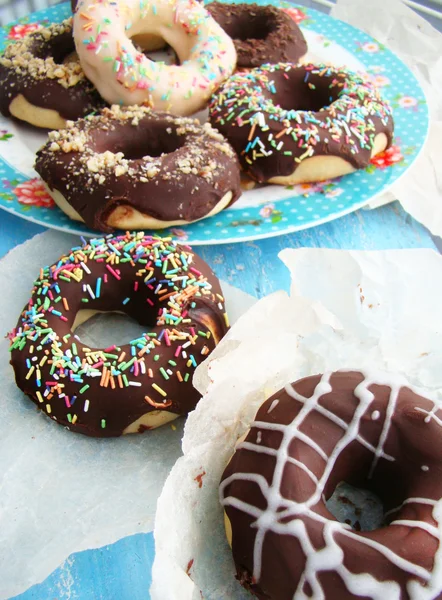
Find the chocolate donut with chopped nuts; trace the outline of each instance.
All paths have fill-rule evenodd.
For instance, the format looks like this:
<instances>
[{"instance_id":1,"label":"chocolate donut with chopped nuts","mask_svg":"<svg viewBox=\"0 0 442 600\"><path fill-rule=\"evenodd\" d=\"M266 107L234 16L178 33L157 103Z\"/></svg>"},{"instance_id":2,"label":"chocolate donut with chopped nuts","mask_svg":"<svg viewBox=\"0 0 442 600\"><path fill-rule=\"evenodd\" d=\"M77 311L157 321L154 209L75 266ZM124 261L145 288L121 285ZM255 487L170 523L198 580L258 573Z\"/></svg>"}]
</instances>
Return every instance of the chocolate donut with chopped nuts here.
<instances>
[{"instance_id":1,"label":"chocolate donut with chopped nuts","mask_svg":"<svg viewBox=\"0 0 442 600\"><path fill-rule=\"evenodd\" d=\"M64 128L67 120L73 120L85 116L98 108L104 107L104 103L92 84L86 78L75 54L75 46L72 34L72 18L30 33L20 40L9 44L0 59L0 112L7 117L11 116L41 128L56 129Z\"/></svg>"},{"instance_id":2,"label":"chocolate donut with chopped nuts","mask_svg":"<svg viewBox=\"0 0 442 600\"><path fill-rule=\"evenodd\" d=\"M211 15L233 40L237 54L237 69L244 69L258 67L264 64L286 62L296 63L307 54L307 43L300 28L289 15L280 8L270 5L249 4L245 3L233 4L215 1L205 7Z\"/></svg>"},{"instance_id":3,"label":"chocolate donut with chopped nuts","mask_svg":"<svg viewBox=\"0 0 442 600\"><path fill-rule=\"evenodd\" d=\"M102 110L100 115L87 117L76 122L69 122L64 130L51 132L47 144L38 152L35 167L58 206L73 219L85 222L89 227L108 233L115 228L125 229L155 229L185 224L216 214L237 200L240 195L240 167L235 153L224 137L208 124L201 125L196 120L153 111L145 106L124 107L115 106Z\"/></svg>"}]
</instances>

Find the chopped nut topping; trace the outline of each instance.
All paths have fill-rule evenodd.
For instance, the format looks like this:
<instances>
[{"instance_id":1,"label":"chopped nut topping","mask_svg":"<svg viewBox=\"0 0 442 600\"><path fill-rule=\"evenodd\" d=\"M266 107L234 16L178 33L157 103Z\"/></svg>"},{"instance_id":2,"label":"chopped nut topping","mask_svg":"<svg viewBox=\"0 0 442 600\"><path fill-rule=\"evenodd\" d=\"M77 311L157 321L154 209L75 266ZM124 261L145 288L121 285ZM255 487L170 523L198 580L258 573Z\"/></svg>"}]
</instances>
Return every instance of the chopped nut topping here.
<instances>
[{"instance_id":1,"label":"chopped nut topping","mask_svg":"<svg viewBox=\"0 0 442 600\"><path fill-rule=\"evenodd\" d=\"M47 45L50 40L61 35L72 32L72 17L60 23L54 24L31 33L20 40L9 44L0 59L0 64L9 68L13 68L18 75L29 75L35 80L53 79L66 88L73 87L86 78L84 74L79 61L69 62L65 64L57 64L53 57L39 58L35 55L36 49Z\"/></svg>"}]
</instances>

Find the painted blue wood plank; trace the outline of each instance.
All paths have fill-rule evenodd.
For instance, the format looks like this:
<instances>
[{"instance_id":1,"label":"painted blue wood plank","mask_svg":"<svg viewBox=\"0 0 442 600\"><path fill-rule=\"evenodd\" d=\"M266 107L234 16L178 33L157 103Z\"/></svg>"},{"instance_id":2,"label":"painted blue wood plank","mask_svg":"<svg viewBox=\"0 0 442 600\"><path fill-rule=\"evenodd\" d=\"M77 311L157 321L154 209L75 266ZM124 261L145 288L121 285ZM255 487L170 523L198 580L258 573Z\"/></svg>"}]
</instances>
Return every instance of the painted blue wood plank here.
<instances>
[{"instance_id":1,"label":"painted blue wood plank","mask_svg":"<svg viewBox=\"0 0 442 600\"><path fill-rule=\"evenodd\" d=\"M154 553L154 545L153 534L140 534L125 538L112 545L92 551L76 553L71 556L41 584L34 586L24 593L14 598L14 600L148 600L151 581L151 572Z\"/></svg>"},{"instance_id":2,"label":"painted blue wood plank","mask_svg":"<svg viewBox=\"0 0 442 600\"><path fill-rule=\"evenodd\" d=\"M29 221L26 221L13 214L1 210L0 215L0 257L4 256L9 250L38 234L46 230L46 229Z\"/></svg>"},{"instance_id":3,"label":"painted blue wood plank","mask_svg":"<svg viewBox=\"0 0 442 600\"><path fill-rule=\"evenodd\" d=\"M261 297L279 289L289 290L289 277L286 268L276 257L279 251L285 248L313 247L370 250L401 248L436 248L434 241L428 231L403 211L398 202L375 210L362 210L327 224L293 234L265 240L222 246L200 246L199 251L219 277L257 297Z\"/></svg>"},{"instance_id":4,"label":"painted blue wood plank","mask_svg":"<svg viewBox=\"0 0 442 600\"><path fill-rule=\"evenodd\" d=\"M434 241L428 231L408 215L396 203L374 211L359 211L334 222L319 227L294 234L260 241L221 246L202 246L198 250L216 272L219 277L256 296L261 297L278 289L288 289L289 279L286 269L276 258L279 251L286 247L315 247L374 250L378 249L426 247L436 249ZM153 551L153 538L151 534L130 536L110 546L95 550L74 554L44 582L17 596L14 600L147 600ZM0 214L0 256L19 243L40 232L44 229L5 213Z\"/></svg>"}]
</instances>

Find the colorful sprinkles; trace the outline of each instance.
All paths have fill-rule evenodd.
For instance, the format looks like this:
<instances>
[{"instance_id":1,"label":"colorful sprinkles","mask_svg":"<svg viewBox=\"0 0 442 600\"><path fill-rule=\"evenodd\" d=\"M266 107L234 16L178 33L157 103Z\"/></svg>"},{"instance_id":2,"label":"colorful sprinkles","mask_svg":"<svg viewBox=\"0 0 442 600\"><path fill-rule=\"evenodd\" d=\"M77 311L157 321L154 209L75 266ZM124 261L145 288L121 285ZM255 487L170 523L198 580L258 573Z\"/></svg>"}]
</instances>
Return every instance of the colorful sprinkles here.
<instances>
[{"instance_id":1,"label":"colorful sprinkles","mask_svg":"<svg viewBox=\"0 0 442 600\"><path fill-rule=\"evenodd\" d=\"M255 163L259 163L259 170L263 169L263 161L276 155L288 157L286 163L290 164L292 172L304 160L318 154L336 153L333 147L341 149L343 155L353 157L354 162L368 162L377 132L384 131L390 138L393 130L392 110L388 103L381 98L377 89L367 76L328 66L309 64L298 66L287 63L279 63L236 74L227 81L213 98L210 107L211 123L225 135L237 152L246 171L253 175ZM286 87L293 81L299 86L304 84L301 101L304 105L314 101L315 91L326 104L317 110L300 110L284 107L294 100ZM269 163L278 163L272 158ZM282 173L274 172L271 177Z\"/></svg>"},{"instance_id":2,"label":"colorful sprinkles","mask_svg":"<svg viewBox=\"0 0 442 600\"><path fill-rule=\"evenodd\" d=\"M74 36L86 74L109 103L138 104L144 103L158 110L165 110L180 115L191 114L201 108L213 92L233 71L236 61L236 54L232 41L203 7L193 0L168 0L161 2L153 0L141 0L137 2L102 2L98 0L81 0L74 18ZM149 20L149 34L152 35L152 26L157 26L159 35L163 37L165 26L171 29L167 40L174 48L180 57L181 66L169 65L148 59L141 51L136 49L130 39L132 30L135 26L138 35L143 28L143 20ZM180 44L183 31L191 43Z\"/></svg>"},{"instance_id":3,"label":"colorful sprinkles","mask_svg":"<svg viewBox=\"0 0 442 600\"><path fill-rule=\"evenodd\" d=\"M10 334L12 361L18 385L49 415L63 424L76 425L77 430L90 435L120 435L126 427L150 410L170 408L177 414L186 413L194 407L199 395L190 386L183 390L182 385L190 380L194 370L216 343L213 332L218 336L220 331L196 322L192 307L202 301L206 319L218 312L220 321L225 314L224 301L218 292L219 286L213 275L205 275L201 266L194 268L195 256L189 247L179 245L171 239L137 233L93 239L74 248L53 265L42 268L33 288L31 298L21 315L18 325ZM90 302L88 308L100 310L112 303L122 286L132 290L129 296L123 297L121 309L114 305L111 310L130 310L131 301L139 307L145 301L146 310L156 322L152 330L124 345L98 349L86 347L72 329L83 300ZM132 278L137 285L126 286L128 278ZM99 284L100 294L90 294ZM139 388L139 392L117 392ZM121 423L115 416L125 413ZM153 309L146 303L145 298L151 299ZM116 289L115 276L120 282ZM146 410L146 402L152 407Z\"/></svg>"}]
</instances>

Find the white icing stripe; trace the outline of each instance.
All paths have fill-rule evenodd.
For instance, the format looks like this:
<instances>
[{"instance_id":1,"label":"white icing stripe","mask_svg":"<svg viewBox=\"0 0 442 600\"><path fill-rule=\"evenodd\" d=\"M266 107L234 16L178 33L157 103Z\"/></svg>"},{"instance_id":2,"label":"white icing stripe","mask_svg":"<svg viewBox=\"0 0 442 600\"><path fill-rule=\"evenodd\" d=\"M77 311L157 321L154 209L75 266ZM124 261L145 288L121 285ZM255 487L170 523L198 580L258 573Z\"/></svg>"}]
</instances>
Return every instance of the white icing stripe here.
<instances>
[{"instance_id":1,"label":"white icing stripe","mask_svg":"<svg viewBox=\"0 0 442 600\"><path fill-rule=\"evenodd\" d=\"M264 446L263 446L249 442L242 442L237 446L237 450L244 449L256 452L262 454L273 456L277 456L277 450Z\"/></svg>"},{"instance_id":2,"label":"white icing stripe","mask_svg":"<svg viewBox=\"0 0 442 600\"><path fill-rule=\"evenodd\" d=\"M298 431L296 437L308 445L317 452L318 455L326 461L328 460L328 456L320 446L313 440L302 432ZM263 421L257 421L252 423L253 428L269 430L276 431L283 433L286 431L286 426L278 424L262 422Z\"/></svg>"},{"instance_id":3,"label":"white icing stripe","mask_svg":"<svg viewBox=\"0 0 442 600\"><path fill-rule=\"evenodd\" d=\"M395 513L402 509L404 505L412 503L423 504L431 505L432 506L436 506L437 502L438 501L424 498L413 497L406 499L402 504L390 510L384 514L384 520L390 515Z\"/></svg>"},{"instance_id":4,"label":"white icing stripe","mask_svg":"<svg viewBox=\"0 0 442 600\"><path fill-rule=\"evenodd\" d=\"M416 407L415 410L422 413L427 414L428 416L425 420L426 423L430 422L430 420L434 420L438 425L442 427L442 419L441 419L435 414L434 410L438 410L435 406L433 410L427 411L419 407Z\"/></svg>"},{"instance_id":5,"label":"white icing stripe","mask_svg":"<svg viewBox=\"0 0 442 600\"><path fill-rule=\"evenodd\" d=\"M422 521L418 521L402 519L402 520L391 521L390 525L401 525L413 528L415 527L424 530L437 539L440 539L439 530L435 527L427 523Z\"/></svg>"},{"instance_id":6,"label":"white icing stripe","mask_svg":"<svg viewBox=\"0 0 442 600\"><path fill-rule=\"evenodd\" d=\"M302 405L292 423L285 425L273 423L255 422L252 427L279 432L283 435L278 450L268 448L264 453L275 456L276 462L271 484L263 483L256 474L234 474L223 482L220 489L235 479L257 482L267 501L267 507L264 511L244 503L240 509L256 519L252 526L256 529L253 563L253 574L255 581L259 582L262 568L262 552L266 534L270 531L283 535L291 534L298 539L306 558L306 565L293 600L325 600L325 594L318 576L322 571L334 571L340 575L348 590L355 595L365 595L376 600L401 600L401 591L399 585L391 581L379 581L367 573L357 574L350 572L344 565L344 552L335 539L337 533L377 551L395 567L421 580L411 579L406 585L411 600L433 600L442 593L442 543L438 547L432 572L404 558L383 544L365 535L353 531L348 525L329 520L313 511L313 507L323 496L325 485L341 452L356 440L374 454L371 475L380 459L395 460L386 454L384 449L387 442L398 397L401 387L407 387L420 396L422 392L410 386L405 379L385 374L362 374L365 379L354 389L354 394L359 401L349 424L318 404L319 398L331 391L330 380L331 374L327 373L322 376L311 397L306 399L289 386L285 388L288 394ZM281 483L286 463L290 462L301 468L300 462L288 455L291 444L296 440L306 443L327 461L323 472L317 481L315 491L303 502L288 500L281 495ZM382 385L391 388L385 418L377 447L371 445L360 436L361 421L375 398L369 388L373 385ZM339 438L329 456L307 435L298 429L314 410L325 416L343 429L343 435ZM433 506L432 515L438 527L419 521L397 519L392 524L422 529L438 539L442 539L442 500L409 497L398 507L386 514L397 512L405 505L413 503ZM306 524L298 515L322 522L325 546L318 550L313 546ZM428 398L435 405L432 411L416 408L428 415L426 422L434 421L442 427L442 420L434 413L441 408L441 402ZM230 496L222 500L222 504L239 507L240 500ZM252 444L247 449L263 453L263 447ZM307 597L303 589L308 582L312 593Z\"/></svg>"},{"instance_id":7,"label":"white icing stripe","mask_svg":"<svg viewBox=\"0 0 442 600\"><path fill-rule=\"evenodd\" d=\"M375 455L367 478L371 479L378 463L379 459L380 458L385 456L384 447L389 433L392 420L396 407L397 400L400 388L396 388L391 390L387 407L386 414L381 434L379 440L378 445L375 451Z\"/></svg>"},{"instance_id":8,"label":"white icing stripe","mask_svg":"<svg viewBox=\"0 0 442 600\"><path fill-rule=\"evenodd\" d=\"M225 498L223 502L224 506L231 506L238 509L247 514L258 519L261 513L261 511L255 507L236 498L230 496Z\"/></svg>"},{"instance_id":9,"label":"white icing stripe","mask_svg":"<svg viewBox=\"0 0 442 600\"><path fill-rule=\"evenodd\" d=\"M269 486L264 476L259 474L245 473L233 473L230 477L226 478L220 485L220 494L231 482L238 480L247 481L255 483L259 486L262 493L265 496L269 488Z\"/></svg>"},{"instance_id":10,"label":"white icing stripe","mask_svg":"<svg viewBox=\"0 0 442 600\"><path fill-rule=\"evenodd\" d=\"M347 429L348 425L345 421L327 409L322 406L318 404L316 408L316 412L318 412L322 415L327 417L330 420L343 429ZM375 447L359 435L355 439L362 444L364 447L373 452L375 452ZM383 456L386 460L394 462L392 461L396 460L390 455L384 454Z\"/></svg>"},{"instance_id":11,"label":"white icing stripe","mask_svg":"<svg viewBox=\"0 0 442 600\"><path fill-rule=\"evenodd\" d=\"M277 450L248 442L243 442L237 446L238 450L242 448L264 454L272 456L277 456ZM318 484L319 480L312 471L308 469L305 464L298 460L288 456L287 462L288 462L298 467L306 473L315 484Z\"/></svg>"}]
</instances>

